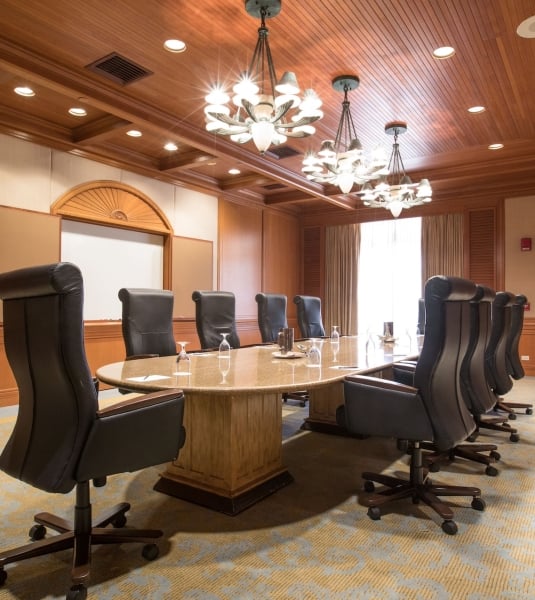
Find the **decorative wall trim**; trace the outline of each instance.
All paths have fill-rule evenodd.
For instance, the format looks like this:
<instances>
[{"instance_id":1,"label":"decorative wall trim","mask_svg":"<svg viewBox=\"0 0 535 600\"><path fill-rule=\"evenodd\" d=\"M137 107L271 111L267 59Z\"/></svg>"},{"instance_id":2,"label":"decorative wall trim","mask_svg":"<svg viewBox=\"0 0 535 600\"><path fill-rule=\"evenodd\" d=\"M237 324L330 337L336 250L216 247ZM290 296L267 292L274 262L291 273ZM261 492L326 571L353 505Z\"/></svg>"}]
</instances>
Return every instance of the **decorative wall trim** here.
<instances>
[{"instance_id":1,"label":"decorative wall trim","mask_svg":"<svg viewBox=\"0 0 535 600\"><path fill-rule=\"evenodd\" d=\"M138 190L128 185L116 181L98 180L89 183L78 185L70 190L52 204L50 213L81 221L151 232L172 235L173 231L170 223L165 215L155 202Z\"/></svg>"}]
</instances>

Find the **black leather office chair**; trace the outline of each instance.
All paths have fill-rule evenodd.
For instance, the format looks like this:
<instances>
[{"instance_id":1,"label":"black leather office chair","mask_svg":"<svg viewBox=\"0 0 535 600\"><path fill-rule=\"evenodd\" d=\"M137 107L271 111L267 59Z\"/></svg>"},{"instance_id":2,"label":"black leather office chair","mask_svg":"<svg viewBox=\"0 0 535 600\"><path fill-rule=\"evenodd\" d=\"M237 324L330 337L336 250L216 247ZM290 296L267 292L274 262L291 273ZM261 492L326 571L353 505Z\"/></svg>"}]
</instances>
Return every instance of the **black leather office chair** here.
<instances>
[{"instance_id":1,"label":"black leather office chair","mask_svg":"<svg viewBox=\"0 0 535 600\"><path fill-rule=\"evenodd\" d=\"M173 309L174 297L172 292L168 290L149 289L121 288L117 294L122 304L122 330L127 358L155 356L171 356L177 353L173 330Z\"/></svg>"},{"instance_id":2,"label":"black leather office chair","mask_svg":"<svg viewBox=\"0 0 535 600\"><path fill-rule=\"evenodd\" d=\"M486 353L490 343L493 327L491 314L496 302L496 293L485 286L478 286L478 292L471 305L471 332L469 345L461 367L461 388L468 406L476 421L477 430L468 438L473 441L481 428L504 432L509 435L510 441L515 442L519 441L518 432L507 422L507 418L488 414L494 411L497 398L490 386L487 375ZM491 468L487 474L494 474ZM500 454L494 454L498 459Z\"/></svg>"},{"instance_id":3,"label":"black leather office chair","mask_svg":"<svg viewBox=\"0 0 535 600\"><path fill-rule=\"evenodd\" d=\"M279 330L288 326L287 317L286 313L287 309L287 299L286 295L269 293L258 293L255 297L258 307L258 325L263 343L277 342Z\"/></svg>"},{"instance_id":4,"label":"black leather office chair","mask_svg":"<svg viewBox=\"0 0 535 600\"><path fill-rule=\"evenodd\" d=\"M83 600L86 596L90 570L91 546L101 544L144 543L143 556L148 559L156 558L159 550L153 541L162 535L162 531L123 528L130 505L126 502L120 503L92 522L89 481L102 486L109 475L133 471L175 459L186 438L182 424L184 400L181 390L151 393L99 410L96 390L86 361L83 332L83 281L79 269L71 263L57 263L14 271L0 275L0 296L3 300L4 316L4 338L7 356L19 389L19 411L13 431L0 457L0 468L9 475L45 492L67 494L76 487L74 523L48 513L38 513L29 534L34 543L0 553L0 583L5 583L7 576L5 565L73 547L72 586L67 595L68 600ZM60 534L44 538L47 526Z\"/></svg>"},{"instance_id":5,"label":"black leather office chair","mask_svg":"<svg viewBox=\"0 0 535 600\"><path fill-rule=\"evenodd\" d=\"M235 310L235 297L232 292L222 291L203 291L195 290L192 295L192 299L195 303L196 309L196 328L202 349L213 349L218 348L222 339L221 333L229 333L227 340L232 348L240 348L240 340L236 329Z\"/></svg>"},{"instance_id":6,"label":"black leather office chair","mask_svg":"<svg viewBox=\"0 0 535 600\"><path fill-rule=\"evenodd\" d=\"M337 422L352 434L389 437L411 441L413 447L410 460L410 474L408 480L389 475L364 472L365 490L368 494L362 501L368 507L368 515L375 520L380 519L382 505L393 500L409 497L415 502L421 500L426 503L443 518L442 528L448 535L458 532L451 507L439 499L440 496L471 496L473 509L484 510L485 506L480 489L474 487L433 484L428 478L428 473L423 464L421 441L432 441L439 450L449 450L464 441L476 426L460 392L461 334L468 326L468 308L466 301L474 296L476 289L474 283L458 278L438 276L429 279L424 287L427 319L425 340L414 372L414 387L390 381L364 376L349 376L344 383L345 404L337 409ZM386 489L375 493L374 482L384 485Z\"/></svg>"},{"instance_id":7,"label":"black leather office chair","mask_svg":"<svg viewBox=\"0 0 535 600\"><path fill-rule=\"evenodd\" d=\"M296 295L293 300L297 308L297 316L298 324L302 338L325 337L325 331L322 319L321 308L321 299L317 297L301 295Z\"/></svg>"},{"instance_id":8,"label":"black leather office chair","mask_svg":"<svg viewBox=\"0 0 535 600\"><path fill-rule=\"evenodd\" d=\"M255 298L258 305L258 323L263 343L277 342L279 330L288 326L286 313L287 305L287 295L275 294L258 293ZM309 396L307 391L295 391L293 392L283 392L282 397L285 404L289 400L294 400L298 402L301 407L306 406Z\"/></svg>"},{"instance_id":9,"label":"black leather office chair","mask_svg":"<svg viewBox=\"0 0 535 600\"><path fill-rule=\"evenodd\" d=\"M515 380L520 380L526 375L521 361L519 349L519 344L524 322L524 307L528 300L524 294L516 295L513 303L510 308L511 313L510 318L510 329L507 336L506 343L506 366L508 374ZM524 409L526 414L530 415L534 413L532 404L522 403L514 403L507 401L502 401L501 404L511 412L516 408Z\"/></svg>"},{"instance_id":10,"label":"black leather office chair","mask_svg":"<svg viewBox=\"0 0 535 600\"><path fill-rule=\"evenodd\" d=\"M516 300L515 295L509 292L498 292L492 306L492 327L489 342L485 353L486 373L489 384L494 393L496 401L495 408L508 413L510 419L516 419L513 404L509 405L502 397L512 390L513 380L510 371L510 362L507 357L508 349L512 347L509 337L512 333L512 308Z\"/></svg>"},{"instance_id":11,"label":"black leather office chair","mask_svg":"<svg viewBox=\"0 0 535 600\"><path fill-rule=\"evenodd\" d=\"M475 297L468 301L469 309L469 327L462 332L460 356L463 356L460 373L460 388L464 399L478 426L486 419L486 413L493 410L495 401L494 396L488 385L485 374L485 362L484 355L490 329L490 311L495 292L489 288L477 285ZM441 451L437 450L434 444L429 442L422 442L421 447L425 450L431 450L423 454L424 464L433 472L438 471L442 463L450 463L458 457L486 465L485 473L490 476L496 476L499 470L493 465L500 457L497 446L493 444L462 443L450 449ZM516 436L516 431L509 427L504 418L492 417L486 423L492 424L494 429L499 429ZM467 439L475 441L477 428ZM394 365L395 374L400 369Z\"/></svg>"}]
</instances>

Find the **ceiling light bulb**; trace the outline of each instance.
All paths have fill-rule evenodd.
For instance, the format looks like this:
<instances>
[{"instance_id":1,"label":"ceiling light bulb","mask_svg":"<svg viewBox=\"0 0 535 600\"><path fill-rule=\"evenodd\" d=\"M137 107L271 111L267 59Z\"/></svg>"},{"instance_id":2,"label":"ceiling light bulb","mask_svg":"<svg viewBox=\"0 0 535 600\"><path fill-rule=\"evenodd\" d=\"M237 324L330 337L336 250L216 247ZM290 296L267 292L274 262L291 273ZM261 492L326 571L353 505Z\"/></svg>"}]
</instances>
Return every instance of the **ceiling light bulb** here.
<instances>
[{"instance_id":1,"label":"ceiling light bulb","mask_svg":"<svg viewBox=\"0 0 535 600\"><path fill-rule=\"evenodd\" d=\"M138 130L130 130L126 132L127 135L131 137L141 137L142 135L142 133Z\"/></svg>"},{"instance_id":2,"label":"ceiling light bulb","mask_svg":"<svg viewBox=\"0 0 535 600\"><path fill-rule=\"evenodd\" d=\"M468 107L468 112L475 114L480 113L485 111L487 109L483 106L473 106L469 108Z\"/></svg>"},{"instance_id":3,"label":"ceiling light bulb","mask_svg":"<svg viewBox=\"0 0 535 600\"><path fill-rule=\"evenodd\" d=\"M71 107L68 112L73 116L80 117L88 116L87 115L87 111L83 108L79 107Z\"/></svg>"},{"instance_id":4,"label":"ceiling light bulb","mask_svg":"<svg viewBox=\"0 0 535 600\"><path fill-rule=\"evenodd\" d=\"M433 51L433 54L434 58L439 59L444 59L449 58L455 54L455 49L452 47L448 46L444 46L438 48Z\"/></svg>"},{"instance_id":5,"label":"ceiling light bulb","mask_svg":"<svg viewBox=\"0 0 535 600\"><path fill-rule=\"evenodd\" d=\"M169 142L165 144L164 149L168 151L175 151L179 148L178 147L175 143L171 142Z\"/></svg>"},{"instance_id":6,"label":"ceiling light bulb","mask_svg":"<svg viewBox=\"0 0 535 600\"><path fill-rule=\"evenodd\" d=\"M164 48L168 51L174 53L180 53L186 51L186 44L182 40L176 39L169 39L164 42Z\"/></svg>"},{"instance_id":7,"label":"ceiling light bulb","mask_svg":"<svg viewBox=\"0 0 535 600\"><path fill-rule=\"evenodd\" d=\"M35 93L33 89L29 87L25 86L20 86L15 88L14 89L15 93L22 96L27 97L31 97L35 96Z\"/></svg>"},{"instance_id":8,"label":"ceiling light bulb","mask_svg":"<svg viewBox=\"0 0 535 600\"><path fill-rule=\"evenodd\" d=\"M492 143L494 144L490 144L488 147L489 150L498 150L503 148L505 146L501 143Z\"/></svg>"},{"instance_id":9,"label":"ceiling light bulb","mask_svg":"<svg viewBox=\"0 0 535 600\"><path fill-rule=\"evenodd\" d=\"M219 87L214 87L216 88L211 89L209 93L205 96L205 100L208 104L221 105L226 104L229 100L229 96L223 89Z\"/></svg>"}]
</instances>

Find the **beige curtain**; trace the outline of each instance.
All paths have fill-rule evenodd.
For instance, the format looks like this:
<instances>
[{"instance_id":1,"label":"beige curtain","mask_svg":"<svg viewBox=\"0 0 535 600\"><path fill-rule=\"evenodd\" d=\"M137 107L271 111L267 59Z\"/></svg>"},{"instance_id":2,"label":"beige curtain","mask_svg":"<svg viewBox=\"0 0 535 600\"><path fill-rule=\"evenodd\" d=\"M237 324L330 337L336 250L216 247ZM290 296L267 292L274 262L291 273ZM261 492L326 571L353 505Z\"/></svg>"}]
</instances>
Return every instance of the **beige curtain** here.
<instances>
[{"instance_id":1,"label":"beige curtain","mask_svg":"<svg viewBox=\"0 0 535 600\"><path fill-rule=\"evenodd\" d=\"M462 213L451 214L423 217L422 222L422 287L428 279L434 275L463 276L463 217Z\"/></svg>"},{"instance_id":2,"label":"beige curtain","mask_svg":"<svg viewBox=\"0 0 535 600\"><path fill-rule=\"evenodd\" d=\"M357 331L357 280L360 238L359 224L349 224L347 225L326 227L325 276L325 300L324 315L326 332L329 336L332 325L338 325L340 333L344 335L354 335Z\"/></svg>"}]
</instances>

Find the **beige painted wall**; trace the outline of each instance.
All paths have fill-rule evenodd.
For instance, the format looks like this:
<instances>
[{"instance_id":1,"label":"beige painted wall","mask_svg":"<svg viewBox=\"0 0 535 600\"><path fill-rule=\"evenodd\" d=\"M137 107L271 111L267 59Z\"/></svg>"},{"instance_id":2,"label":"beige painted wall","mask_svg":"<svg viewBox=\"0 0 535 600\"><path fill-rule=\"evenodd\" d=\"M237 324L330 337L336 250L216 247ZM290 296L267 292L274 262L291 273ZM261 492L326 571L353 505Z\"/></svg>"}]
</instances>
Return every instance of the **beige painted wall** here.
<instances>
[{"instance_id":1,"label":"beige painted wall","mask_svg":"<svg viewBox=\"0 0 535 600\"><path fill-rule=\"evenodd\" d=\"M535 317L535 196L511 198L505 199L505 276L506 290L515 293L522 293L526 295L531 305L531 310L524 315L528 318ZM533 250L529 251L520 251L520 240L524 237L531 237Z\"/></svg>"},{"instance_id":2,"label":"beige painted wall","mask_svg":"<svg viewBox=\"0 0 535 600\"><path fill-rule=\"evenodd\" d=\"M80 184L96 180L112 180L127 184L139 190L155 201L166 215L173 228L174 235L209 241L213 244L214 260L213 285L217 286L218 218L218 201L217 197L173 185L89 160L64 152L54 150L8 136L0 135L0 205L45 213L49 214L51 204L70 189Z\"/></svg>"}]
</instances>

